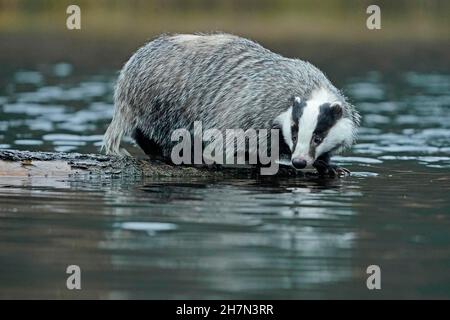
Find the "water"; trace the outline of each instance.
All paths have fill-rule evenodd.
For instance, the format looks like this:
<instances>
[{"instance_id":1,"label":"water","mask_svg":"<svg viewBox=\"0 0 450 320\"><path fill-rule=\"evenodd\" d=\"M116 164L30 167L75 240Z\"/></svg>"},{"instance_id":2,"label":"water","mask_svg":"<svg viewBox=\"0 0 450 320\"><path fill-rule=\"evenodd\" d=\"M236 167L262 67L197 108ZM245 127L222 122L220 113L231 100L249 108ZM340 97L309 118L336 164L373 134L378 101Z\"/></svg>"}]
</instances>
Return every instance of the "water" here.
<instances>
[{"instance_id":1,"label":"water","mask_svg":"<svg viewBox=\"0 0 450 320\"><path fill-rule=\"evenodd\" d=\"M334 180L311 178L276 178L254 179L234 177L216 179L104 178L83 177L62 179L38 178L0 178L0 298L55 298L450 298L450 74L408 71L390 75L370 71L344 77L339 84L363 114L363 123L357 143L351 151L335 159L354 172L352 176ZM23 150L97 152L104 131L112 115L112 91L116 70L79 74L71 64L61 63L40 66L34 69L5 70L0 76L0 147ZM66 290L66 268L74 263L82 269L82 291ZM369 291L366 286L366 267L374 264L380 266L382 274L382 291ZM128 148L137 152L128 141Z\"/></svg>"}]
</instances>

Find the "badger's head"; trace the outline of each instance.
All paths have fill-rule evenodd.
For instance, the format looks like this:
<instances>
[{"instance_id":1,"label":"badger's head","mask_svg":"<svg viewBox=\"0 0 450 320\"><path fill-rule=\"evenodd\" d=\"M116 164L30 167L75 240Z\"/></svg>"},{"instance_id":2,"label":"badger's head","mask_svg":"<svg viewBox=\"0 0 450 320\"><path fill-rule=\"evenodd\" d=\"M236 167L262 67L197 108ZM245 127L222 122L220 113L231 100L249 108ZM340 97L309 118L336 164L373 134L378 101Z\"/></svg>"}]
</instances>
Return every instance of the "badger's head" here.
<instances>
[{"instance_id":1,"label":"badger's head","mask_svg":"<svg viewBox=\"0 0 450 320\"><path fill-rule=\"evenodd\" d=\"M356 128L356 124L350 116L345 114L343 98L337 96L323 89L313 91L308 100L303 100L298 97L294 97L291 106L274 120L275 127L279 128L282 136L282 143L286 144L290 151L292 164L296 169L311 168L317 158L324 154L337 152L349 146L353 143Z\"/></svg>"}]
</instances>

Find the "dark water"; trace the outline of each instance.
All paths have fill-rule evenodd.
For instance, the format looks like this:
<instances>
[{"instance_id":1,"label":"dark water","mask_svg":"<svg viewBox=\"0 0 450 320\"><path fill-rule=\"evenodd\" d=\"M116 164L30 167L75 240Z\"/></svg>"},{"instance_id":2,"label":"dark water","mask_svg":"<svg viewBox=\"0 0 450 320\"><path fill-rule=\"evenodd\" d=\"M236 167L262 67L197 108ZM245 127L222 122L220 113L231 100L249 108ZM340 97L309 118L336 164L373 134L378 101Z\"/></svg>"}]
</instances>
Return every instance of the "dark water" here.
<instances>
[{"instance_id":1,"label":"dark water","mask_svg":"<svg viewBox=\"0 0 450 320\"><path fill-rule=\"evenodd\" d=\"M290 178L252 179L227 178L214 180L188 179L71 178L67 179L33 178L0 178L0 298L366 298L450 298L450 74L408 71L390 75L373 72L343 79L339 84L363 114L363 122L358 141L354 149L335 159L353 171L352 176L335 180ZM78 74L70 64L41 65L31 70L4 70L0 75L0 148L32 150L97 152L104 130L112 115L112 89L115 72L89 73ZM80 265L82 272L82 291L66 290L66 266ZM366 268L370 265L380 265L382 290L371 291L366 288Z\"/></svg>"}]
</instances>

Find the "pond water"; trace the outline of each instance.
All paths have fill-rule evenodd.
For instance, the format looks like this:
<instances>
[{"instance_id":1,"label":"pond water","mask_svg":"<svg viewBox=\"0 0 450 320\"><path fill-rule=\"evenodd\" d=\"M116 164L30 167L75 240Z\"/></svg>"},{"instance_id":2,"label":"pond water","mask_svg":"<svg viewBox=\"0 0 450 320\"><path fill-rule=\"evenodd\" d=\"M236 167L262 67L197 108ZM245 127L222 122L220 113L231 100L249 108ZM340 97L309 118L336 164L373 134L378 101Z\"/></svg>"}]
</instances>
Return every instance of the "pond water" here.
<instances>
[{"instance_id":1,"label":"pond water","mask_svg":"<svg viewBox=\"0 0 450 320\"><path fill-rule=\"evenodd\" d=\"M335 159L353 171L352 176L334 180L313 178L274 178L256 179L233 177L216 179L118 178L93 177L60 179L40 178L0 178L0 298L315 298L450 298L450 73L406 71L393 75L371 72L346 77L338 83L362 113L363 121L357 143L352 150ZM112 115L112 93L116 70L80 74L70 63L40 64L37 68L5 70L0 73L0 149L76 152L98 152L103 133ZM82 291L66 290L67 265L79 265L82 271ZM377 264L381 269L381 290L368 290L366 267Z\"/></svg>"}]
</instances>

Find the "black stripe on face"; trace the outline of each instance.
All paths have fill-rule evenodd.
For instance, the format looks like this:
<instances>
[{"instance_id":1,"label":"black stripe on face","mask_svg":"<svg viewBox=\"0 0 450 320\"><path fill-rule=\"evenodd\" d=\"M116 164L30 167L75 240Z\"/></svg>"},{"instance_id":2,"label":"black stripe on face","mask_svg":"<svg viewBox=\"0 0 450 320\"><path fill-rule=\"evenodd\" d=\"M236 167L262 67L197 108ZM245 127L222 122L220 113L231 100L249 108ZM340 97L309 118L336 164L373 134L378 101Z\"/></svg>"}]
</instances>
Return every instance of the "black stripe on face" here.
<instances>
[{"instance_id":1,"label":"black stripe on face","mask_svg":"<svg viewBox=\"0 0 450 320\"><path fill-rule=\"evenodd\" d=\"M298 138L298 131L299 133L298 125L299 124L295 123L291 126L291 137L293 145L292 149L292 153L294 151Z\"/></svg>"},{"instance_id":2,"label":"black stripe on face","mask_svg":"<svg viewBox=\"0 0 450 320\"><path fill-rule=\"evenodd\" d=\"M285 138L282 132L282 129L280 125L278 124L274 124L272 127L272 129L277 129L279 132L279 142L278 140L279 146L279 154L282 159L283 157L284 156L289 156L291 155L291 151L285 140Z\"/></svg>"},{"instance_id":3,"label":"black stripe on face","mask_svg":"<svg viewBox=\"0 0 450 320\"><path fill-rule=\"evenodd\" d=\"M304 107L305 109L306 104L305 102L300 100L300 102L298 99L294 98L292 108L292 117L293 123L297 125L298 126L299 119L300 119L303 113Z\"/></svg>"},{"instance_id":4,"label":"black stripe on face","mask_svg":"<svg viewBox=\"0 0 450 320\"><path fill-rule=\"evenodd\" d=\"M301 117L303 113L304 107L305 109L306 104L304 101L297 99L294 97L293 101L292 110L292 123L293 123L291 127L291 136L293 144L292 152L294 151L298 138L298 133L299 129L298 124Z\"/></svg>"},{"instance_id":5,"label":"black stripe on face","mask_svg":"<svg viewBox=\"0 0 450 320\"><path fill-rule=\"evenodd\" d=\"M310 156L315 158L315 150L320 143L324 140L330 130L342 116L343 114L342 108L340 104L336 103L332 104L326 103L320 106L317 124L312 136L310 144Z\"/></svg>"}]
</instances>

